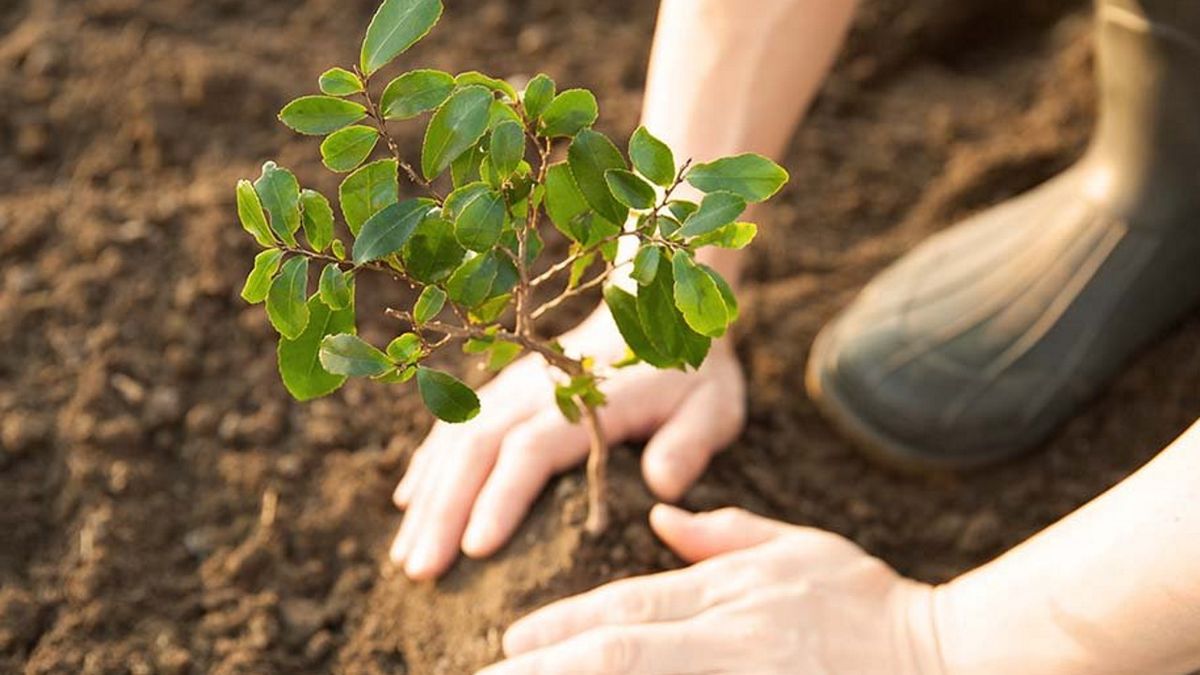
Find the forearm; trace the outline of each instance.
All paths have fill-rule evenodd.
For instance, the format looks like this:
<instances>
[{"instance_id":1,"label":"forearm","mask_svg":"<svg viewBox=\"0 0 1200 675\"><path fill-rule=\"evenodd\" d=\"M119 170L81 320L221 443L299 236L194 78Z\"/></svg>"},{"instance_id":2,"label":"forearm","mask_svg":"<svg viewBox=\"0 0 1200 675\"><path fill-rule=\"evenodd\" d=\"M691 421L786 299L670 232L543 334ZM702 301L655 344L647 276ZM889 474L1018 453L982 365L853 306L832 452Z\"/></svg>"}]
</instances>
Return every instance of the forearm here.
<instances>
[{"instance_id":1,"label":"forearm","mask_svg":"<svg viewBox=\"0 0 1200 675\"><path fill-rule=\"evenodd\" d=\"M1148 465L1089 504L1002 557L938 589L935 602L942 655L949 675L984 673L1051 673L1058 675L1116 673L1186 673L1200 668L1200 425L1196 424Z\"/></svg>"},{"instance_id":2,"label":"forearm","mask_svg":"<svg viewBox=\"0 0 1200 675\"><path fill-rule=\"evenodd\" d=\"M779 160L791 136L828 72L845 33L855 4L854 0L758 0L748 3L725 0L663 0L652 52L643 113L643 124L672 148L678 160L707 161L721 156L753 152ZM742 252L709 248L701 256L732 282L737 280Z\"/></svg>"}]
</instances>

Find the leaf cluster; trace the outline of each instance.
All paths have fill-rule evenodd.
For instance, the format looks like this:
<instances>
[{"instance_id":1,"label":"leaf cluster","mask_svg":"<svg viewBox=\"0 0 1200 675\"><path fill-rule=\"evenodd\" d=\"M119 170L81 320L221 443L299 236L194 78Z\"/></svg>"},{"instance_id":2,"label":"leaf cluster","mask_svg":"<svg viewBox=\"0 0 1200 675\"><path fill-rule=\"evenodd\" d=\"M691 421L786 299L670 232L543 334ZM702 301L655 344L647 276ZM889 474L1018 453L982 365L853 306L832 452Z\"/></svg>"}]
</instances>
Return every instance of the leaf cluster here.
<instances>
[{"instance_id":1,"label":"leaf cluster","mask_svg":"<svg viewBox=\"0 0 1200 675\"><path fill-rule=\"evenodd\" d=\"M345 174L337 193L340 227L330 199L314 190L302 188L293 172L267 161L256 181L240 180L236 192L239 221L261 248L241 294L249 303L262 303L279 336L278 361L283 383L301 401L332 393L351 376L396 383L414 380L432 413L449 422L467 421L479 412L479 401L470 388L450 375L423 365L429 357L453 342L498 370L526 351L539 353L564 374L556 394L562 414L577 421L581 407L601 406L600 377L589 358L569 356L535 331L536 320L571 298L598 286L631 352L623 364L642 362L661 368L696 368L738 315L738 304L726 280L694 256L704 246L743 248L756 236L756 226L739 220L749 203L766 201L788 181L786 172L768 159L749 153L704 164L678 163L669 146L639 127L623 149L594 127L600 113L595 96L584 88L561 91L550 77L538 74L520 91L508 82L474 71L457 74L419 68L390 79L375 96L380 71L424 37L442 15L442 0L384 0L367 30L358 65L327 70L317 81L321 93L299 97L282 108L279 120L298 133L321 137L320 155L328 170ZM388 312L403 323L400 334L382 349L356 336L355 279L363 272L383 273L413 290L413 305ZM388 124L423 119L426 128L419 163L410 164L400 155ZM543 233L551 226L571 243L566 258L543 261ZM673 196L685 181L705 194L698 204ZM626 266L634 283L628 291L611 282L615 271ZM618 259L618 239L636 242L636 253L628 260ZM534 306L535 291L544 286L558 289L551 300Z\"/></svg>"}]
</instances>

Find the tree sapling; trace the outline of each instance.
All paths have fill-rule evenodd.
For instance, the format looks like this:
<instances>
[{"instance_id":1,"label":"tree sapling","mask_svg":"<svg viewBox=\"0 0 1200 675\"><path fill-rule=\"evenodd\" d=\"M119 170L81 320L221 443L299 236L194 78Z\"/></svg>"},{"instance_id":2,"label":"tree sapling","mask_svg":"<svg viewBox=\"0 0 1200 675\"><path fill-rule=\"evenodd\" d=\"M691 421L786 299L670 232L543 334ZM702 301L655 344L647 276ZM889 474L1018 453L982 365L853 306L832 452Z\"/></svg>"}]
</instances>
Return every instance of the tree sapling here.
<instances>
[{"instance_id":1,"label":"tree sapling","mask_svg":"<svg viewBox=\"0 0 1200 675\"><path fill-rule=\"evenodd\" d=\"M628 159L608 137L592 128L599 114L594 94L581 88L559 92L547 75L537 75L520 91L505 81L472 71L456 75L423 68L397 76L375 93L382 69L430 32L443 11L441 0L384 0L368 27L357 66L327 70L319 79L320 94L300 97L283 107L279 120L301 134L323 137L319 153L329 170L346 174L337 196L346 231L335 234L334 211L324 194L300 186L293 172L267 161L257 181L240 180L235 195L240 223L261 247L241 295L250 303L262 303L279 334L278 363L284 386L299 401L331 394L352 376L399 384L413 379L432 414L449 423L467 422L481 411L477 395L455 377L424 365L426 358L456 342L496 371L527 351L541 356L556 374L555 398L563 416L586 427L590 440L587 531L596 535L606 527L605 478L607 446L597 419L605 371L641 362L657 368L699 368L716 338L738 317L738 304L724 278L694 258L701 246L743 248L754 238L757 226L737 220L749 203L767 200L787 182L787 172L771 161L753 153L678 167L670 148L640 127L628 142ZM568 351L538 333L537 321L568 300L598 287L629 349L628 358L611 366ZM364 271L386 275L414 291L412 306L386 310L404 330L382 350L356 336L355 278ZM389 131L389 123L429 116L419 164L409 164ZM563 259L543 262L543 215L571 244ZM685 181L706 195L698 204L673 197ZM618 259L618 239L636 242L636 255ZM611 282L620 268L629 269L629 291ZM310 295L310 265L315 267L316 291ZM401 176L415 194L401 196Z\"/></svg>"}]
</instances>

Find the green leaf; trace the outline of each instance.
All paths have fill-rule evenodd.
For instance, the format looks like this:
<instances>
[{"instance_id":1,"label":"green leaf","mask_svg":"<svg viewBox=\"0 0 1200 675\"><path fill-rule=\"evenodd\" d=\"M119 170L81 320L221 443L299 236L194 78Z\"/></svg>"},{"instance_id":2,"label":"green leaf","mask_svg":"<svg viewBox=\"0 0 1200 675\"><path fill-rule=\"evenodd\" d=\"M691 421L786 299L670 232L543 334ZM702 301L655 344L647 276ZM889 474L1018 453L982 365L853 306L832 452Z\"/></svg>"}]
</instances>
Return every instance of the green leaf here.
<instances>
[{"instance_id":1,"label":"green leaf","mask_svg":"<svg viewBox=\"0 0 1200 675\"><path fill-rule=\"evenodd\" d=\"M395 362L400 364L407 365L414 363L423 356L423 346L420 337L413 333L405 333L391 341L386 349L387 356Z\"/></svg>"},{"instance_id":2,"label":"green leaf","mask_svg":"<svg viewBox=\"0 0 1200 675\"><path fill-rule=\"evenodd\" d=\"M244 230L253 236L260 245L266 247L274 246L275 242L263 211L263 206L253 185L248 180L241 180L237 182L236 195L237 207L239 219Z\"/></svg>"},{"instance_id":3,"label":"green leaf","mask_svg":"<svg viewBox=\"0 0 1200 675\"><path fill-rule=\"evenodd\" d=\"M693 202L684 200L673 200L667 203L668 210L675 219L680 222L685 221L698 210L699 205Z\"/></svg>"},{"instance_id":4,"label":"green leaf","mask_svg":"<svg viewBox=\"0 0 1200 675\"><path fill-rule=\"evenodd\" d=\"M638 357L647 363L659 368L668 368L674 366L674 360L660 353L650 340L642 326L637 312L637 297L615 286L609 286L604 289L605 302L625 342Z\"/></svg>"},{"instance_id":5,"label":"green leaf","mask_svg":"<svg viewBox=\"0 0 1200 675\"><path fill-rule=\"evenodd\" d=\"M510 104L498 99L494 99L489 107L489 114L487 127L489 131L506 122L514 122L520 124L522 121L520 116Z\"/></svg>"},{"instance_id":6,"label":"green leaf","mask_svg":"<svg viewBox=\"0 0 1200 675\"><path fill-rule=\"evenodd\" d=\"M333 239L331 246L331 251L338 260L346 260L345 244L339 239Z\"/></svg>"},{"instance_id":7,"label":"green leaf","mask_svg":"<svg viewBox=\"0 0 1200 675\"><path fill-rule=\"evenodd\" d=\"M332 171L341 173L351 171L358 167L373 151L379 139L379 132L374 128L362 125L353 125L329 135L321 144L320 151L324 165Z\"/></svg>"},{"instance_id":8,"label":"green leaf","mask_svg":"<svg viewBox=\"0 0 1200 675\"><path fill-rule=\"evenodd\" d=\"M572 424L577 424L582 418L582 413L573 393L572 388L568 386L559 385L555 387L555 403L566 420Z\"/></svg>"},{"instance_id":9,"label":"green leaf","mask_svg":"<svg viewBox=\"0 0 1200 675\"><path fill-rule=\"evenodd\" d=\"M651 277L651 282L638 289L637 300L637 311L640 323L649 340L664 357L671 360L673 367L684 360L683 349L685 334L692 332L674 303L674 282L671 262L660 255L657 267Z\"/></svg>"},{"instance_id":10,"label":"green leaf","mask_svg":"<svg viewBox=\"0 0 1200 675\"><path fill-rule=\"evenodd\" d=\"M762 202L774 195L786 184L789 178L787 171L769 159L756 154L745 154L722 159L711 163L695 165L687 174L686 179L691 185L704 192L727 191L738 195L748 202Z\"/></svg>"},{"instance_id":11,"label":"green leaf","mask_svg":"<svg viewBox=\"0 0 1200 675\"><path fill-rule=\"evenodd\" d=\"M481 304L492 295L492 289L499 272L499 262L495 256L489 253L476 256L464 263L454 272L446 283L446 289L451 299L469 308L473 308Z\"/></svg>"},{"instance_id":12,"label":"green leaf","mask_svg":"<svg viewBox=\"0 0 1200 675\"><path fill-rule=\"evenodd\" d=\"M470 71L458 75L455 79L455 84L459 87L465 87L477 85L482 86L495 92L501 93L512 101L518 101L519 97L515 89L506 81L486 75L477 71Z\"/></svg>"},{"instance_id":13,"label":"green leaf","mask_svg":"<svg viewBox=\"0 0 1200 675\"><path fill-rule=\"evenodd\" d=\"M470 183L481 181L481 164L487 156L482 143L473 147L458 157L451 165L451 173L454 188L458 188Z\"/></svg>"},{"instance_id":14,"label":"green leaf","mask_svg":"<svg viewBox=\"0 0 1200 675\"><path fill-rule=\"evenodd\" d=\"M708 233L694 238L689 242L693 247L714 246L730 249L742 249L749 245L757 235L757 226L752 223L739 222L730 224Z\"/></svg>"},{"instance_id":15,"label":"green leaf","mask_svg":"<svg viewBox=\"0 0 1200 675\"><path fill-rule=\"evenodd\" d=\"M290 171L280 168L273 162L267 162L263 166L261 176L254 184L254 188L270 218L272 230L287 244L295 246L294 233L301 227L300 202L300 188L297 179Z\"/></svg>"},{"instance_id":16,"label":"green leaf","mask_svg":"<svg viewBox=\"0 0 1200 675\"><path fill-rule=\"evenodd\" d=\"M674 183L676 171L674 156L670 148L660 140L655 137L644 126L638 128L631 137L629 145L629 155L635 169L644 176L660 186L669 187Z\"/></svg>"},{"instance_id":17,"label":"green leaf","mask_svg":"<svg viewBox=\"0 0 1200 675\"><path fill-rule=\"evenodd\" d=\"M456 158L476 144L487 130L489 110L494 95L487 89L476 85L457 90L435 113L426 131L422 155L422 170L426 179L433 180L446 170Z\"/></svg>"},{"instance_id":18,"label":"green leaf","mask_svg":"<svg viewBox=\"0 0 1200 675\"><path fill-rule=\"evenodd\" d=\"M336 310L345 309L353 303L353 292L349 273L344 273L336 263L329 263L323 270L319 280L319 298L332 309Z\"/></svg>"},{"instance_id":19,"label":"green leaf","mask_svg":"<svg viewBox=\"0 0 1200 675\"><path fill-rule=\"evenodd\" d=\"M436 318L443 309L447 297L445 291L436 286L426 286L414 306L413 316L417 324L423 324Z\"/></svg>"},{"instance_id":20,"label":"green leaf","mask_svg":"<svg viewBox=\"0 0 1200 675\"><path fill-rule=\"evenodd\" d=\"M370 377L382 375L392 369L393 364L386 354L352 334L339 334L326 337L321 341L319 356L322 367L330 373L350 377Z\"/></svg>"},{"instance_id":21,"label":"green leaf","mask_svg":"<svg viewBox=\"0 0 1200 675\"><path fill-rule=\"evenodd\" d=\"M487 365L488 370L495 371L499 371L513 362L522 353L522 347L514 343L498 340L490 347Z\"/></svg>"},{"instance_id":22,"label":"green leaf","mask_svg":"<svg viewBox=\"0 0 1200 675\"><path fill-rule=\"evenodd\" d=\"M455 235L462 246L470 250L481 252L488 250L499 240L507 220L506 204L502 195L489 188L486 184L476 182L458 189L447 198L445 210L450 217L454 219Z\"/></svg>"},{"instance_id":23,"label":"green leaf","mask_svg":"<svg viewBox=\"0 0 1200 675\"><path fill-rule=\"evenodd\" d=\"M719 191L706 195L703 199L698 210L686 219L677 234L682 237L691 237L703 235L733 223L746 209L746 203L744 199L733 193Z\"/></svg>"},{"instance_id":24,"label":"green leaf","mask_svg":"<svg viewBox=\"0 0 1200 675\"><path fill-rule=\"evenodd\" d=\"M568 158L570 169L579 190L591 207L602 217L610 222L620 225L624 223L628 214L628 208L613 197L605 178L605 173L610 169L626 169L624 160L620 152L606 136L593 130L587 129L578 134L568 149Z\"/></svg>"},{"instance_id":25,"label":"green leaf","mask_svg":"<svg viewBox=\"0 0 1200 675\"><path fill-rule=\"evenodd\" d=\"M285 262L280 273L271 284L266 300L267 313L272 324L283 337L294 340L303 333L309 321L309 311L306 304L306 296L308 259L303 257L294 257Z\"/></svg>"},{"instance_id":26,"label":"green leaf","mask_svg":"<svg viewBox=\"0 0 1200 675\"><path fill-rule=\"evenodd\" d=\"M320 90L325 94L333 96L348 96L363 91L363 83L357 75L343 68L333 68L324 72L319 79Z\"/></svg>"},{"instance_id":27,"label":"green leaf","mask_svg":"<svg viewBox=\"0 0 1200 675\"><path fill-rule=\"evenodd\" d=\"M299 98L287 104L279 114L279 118L286 126L299 133L307 135L326 135L363 119L367 114L366 108L358 103L331 96L313 95Z\"/></svg>"},{"instance_id":28,"label":"green leaf","mask_svg":"<svg viewBox=\"0 0 1200 675\"><path fill-rule=\"evenodd\" d=\"M720 289L710 276L695 264L689 255L680 252L675 254L672 262L674 279L674 298L676 307L680 310L689 326L698 333L710 337L719 337L723 335L730 321L730 316Z\"/></svg>"},{"instance_id":29,"label":"green leaf","mask_svg":"<svg viewBox=\"0 0 1200 675\"><path fill-rule=\"evenodd\" d=\"M538 74L526 85L523 102L526 114L532 120L537 120L544 112L554 98L556 90L556 84L550 77L544 74Z\"/></svg>"},{"instance_id":30,"label":"green leaf","mask_svg":"<svg viewBox=\"0 0 1200 675\"><path fill-rule=\"evenodd\" d=\"M357 266L386 257L401 250L419 225L434 207L434 201L424 198L418 198L387 206L373 216L364 224L361 232L353 245L352 260Z\"/></svg>"},{"instance_id":31,"label":"green leaf","mask_svg":"<svg viewBox=\"0 0 1200 675\"><path fill-rule=\"evenodd\" d=\"M656 194L653 187L635 174L623 169L611 169L605 172L605 178L608 186L616 200L628 207L637 210L647 210L654 207L656 200Z\"/></svg>"},{"instance_id":32,"label":"green leaf","mask_svg":"<svg viewBox=\"0 0 1200 675\"><path fill-rule=\"evenodd\" d=\"M437 283L444 279L462 263L466 252L458 243L453 231L453 225L443 218L430 215L424 220L413 234L402 252L402 259L407 273L412 277L426 284Z\"/></svg>"},{"instance_id":33,"label":"green leaf","mask_svg":"<svg viewBox=\"0 0 1200 675\"><path fill-rule=\"evenodd\" d=\"M387 119L398 120L409 119L439 107L449 98L455 87L454 77L442 71L423 69L405 73L388 84L383 93L380 102L381 113Z\"/></svg>"},{"instance_id":34,"label":"green leaf","mask_svg":"<svg viewBox=\"0 0 1200 675\"><path fill-rule=\"evenodd\" d=\"M284 253L279 249L270 249L260 253L255 257L254 266L247 278L241 293L241 297L250 304L257 304L266 300L268 291L275 274L278 270Z\"/></svg>"},{"instance_id":35,"label":"green leaf","mask_svg":"<svg viewBox=\"0 0 1200 675\"><path fill-rule=\"evenodd\" d=\"M318 252L324 251L331 244L333 237L334 216L329 202L321 193L306 188L301 193L302 219L305 235L312 249Z\"/></svg>"},{"instance_id":36,"label":"green leaf","mask_svg":"<svg viewBox=\"0 0 1200 675\"><path fill-rule=\"evenodd\" d=\"M558 94L544 110L541 116L542 125L541 132L545 137L572 137L594 124L598 116L598 106L594 95L589 91L582 89L571 89Z\"/></svg>"},{"instance_id":37,"label":"green leaf","mask_svg":"<svg viewBox=\"0 0 1200 675\"><path fill-rule=\"evenodd\" d=\"M284 338L279 341L277 352L278 366L284 385L292 396L298 400L305 401L332 393L345 383L345 377L329 373L322 368L319 361L320 343L327 335L355 332L355 311L353 305L341 310L332 310L314 294L307 302L310 319L303 333L293 340Z\"/></svg>"},{"instance_id":38,"label":"green leaf","mask_svg":"<svg viewBox=\"0 0 1200 675\"><path fill-rule=\"evenodd\" d=\"M662 251L658 246L647 245L640 248L635 256L633 269L630 276L642 286L651 284L658 272Z\"/></svg>"},{"instance_id":39,"label":"green leaf","mask_svg":"<svg viewBox=\"0 0 1200 675\"><path fill-rule=\"evenodd\" d=\"M341 184L339 190L339 198L343 214L351 233L357 236L366 221L385 207L398 202L398 167L395 159L384 159L363 166L347 177Z\"/></svg>"},{"instance_id":40,"label":"green leaf","mask_svg":"<svg viewBox=\"0 0 1200 675\"><path fill-rule=\"evenodd\" d=\"M582 243L587 239L587 232L582 216L590 211L590 207L577 185L569 167L564 163L557 163L548 168L545 184L546 188L545 203L547 213L555 227L571 240Z\"/></svg>"},{"instance_id":41,"label":"green leaf","mask_svg":"<svg viewBox=\"0 0 1200 675\"><path fill-rule=\"evenodd\" d=\"M572 264L569 272L567 288L572 289L576 288L581 282L585 274L595 262L597 253L593 252L576 259Z\"/></svg>"},{"instance_id":42,"label":"green leaf","mask_svg":"<svg viewBox=\"0 0 1200 675\"><path fill-rule=\"evenodd\" d=\"M498 320L507 308L512 299L511 294L503 294L489 299L480 305L468 311L468 315L471 320L477 323L492 323Z\"/></svg>"},{"instance_id":43,"label":"green leaf","mask_svg":"<svg viewBox=\"0 0 1200 675\"><path fill-rule=\"evenodd\" d=\"M418 387L424 402L428 409L441 420L452 423L462 423L474 418L480 411L480 402L475 393L467 386L449 374L420 366L417 372Z\"/></svg>"},{"instance_id":44,"label":"green leaf","mask_svg":"<svg viewBox=\"0 0 1200 675\"><path fill-rule=\"evenodd\" d=\"M505 121L495 127L491 135L489 156L492 168L502 180L506 180L513 174L524 157L526 149L524 131L519 123L511 121Z\"/></svg>"},{"instance_id":45,"label":"green leaf","mask_svg":"<svg viewBox=\"0 0 1200 675\"><path fill-rule=\"evenodd\" d=\"M384 0L370 23L361 49L360 68L368 77L404 52L421 39L431 30L441 16L443 9L441 0Z\"/></svg>"},{"instance_id":46,"label":"green leaf","mask_svg":"<svg viewBox=\"0 0 1200 675\"><path fill-rule=\"evenodd\" d=\"M735 293L724 277L709 266L701 264L699 267L703 272L713 280L717 287L725 304L728 317L728 321L727 325L736 321L739 317L740 309Z\"/></svg>"}]
</instances>

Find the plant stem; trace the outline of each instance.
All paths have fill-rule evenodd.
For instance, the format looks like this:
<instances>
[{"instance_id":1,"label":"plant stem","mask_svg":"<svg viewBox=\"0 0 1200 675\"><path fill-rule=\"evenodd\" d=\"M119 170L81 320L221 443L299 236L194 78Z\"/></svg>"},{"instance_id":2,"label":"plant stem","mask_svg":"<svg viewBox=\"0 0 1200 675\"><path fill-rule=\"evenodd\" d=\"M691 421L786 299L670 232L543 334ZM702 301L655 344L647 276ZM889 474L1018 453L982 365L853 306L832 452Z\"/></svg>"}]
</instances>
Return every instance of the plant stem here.
<instances>
[{"instance_id":1,"label":"plant stem","mask_svg":"<svg viewBox=\"0 0 1200 675\"><path fill-rule=\"evenodd\" d=\"M409 163L402 158L399 152L398 145L387 129L386 121L370 93L370 79L355 66L354 70L363 82L362 96L368 109L368 115L385 141L389 151L396 161L399 167L413 184L423 188L440 204L444 204L445 197L438 192L431 182L420 177Z\"/></svg>"},{"instance_id":2,"label":"plant stem","mask_svg":"<svg viewBox=\"0 0 1200 675\"><path fill-rule=\"evenodd\" d=\"M587 479L588 513L584 528L586 533L592 536L599 536L607 528L609 521L607 494L607 471L609 447L603 433L595 407L580 400L581 420L589 437L589 452L586 471Z\"/></svg>"}]
</instances>

